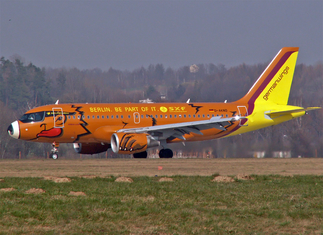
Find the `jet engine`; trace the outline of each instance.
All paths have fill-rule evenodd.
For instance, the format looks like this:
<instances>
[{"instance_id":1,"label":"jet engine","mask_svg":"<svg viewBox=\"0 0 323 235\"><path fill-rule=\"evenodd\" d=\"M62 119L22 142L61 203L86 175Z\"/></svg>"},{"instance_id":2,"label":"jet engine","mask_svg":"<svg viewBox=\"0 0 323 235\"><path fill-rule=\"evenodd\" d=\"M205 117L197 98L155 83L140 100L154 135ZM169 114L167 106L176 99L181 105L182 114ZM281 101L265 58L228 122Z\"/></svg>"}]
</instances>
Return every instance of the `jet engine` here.
<instances>
[{"instance_id":1,"label":"jet engine","mask_svg":"<svg viewBox=\"0 0 323 235\"><path fill-rule=\"evenodd\" d=\"M84 154L96 154L107 151L110 146L111 145L107 144L102 145L101 143L74 143L73 145L74 149L77 153Z\"/></svg>"},{"instance_id":2,"label":"jet engine","mask_svg":"<svg viewBox=\"0 0 323 235\"><path fill-rule=\"evenodd\" d=\"M155 147L160 145L160 142L156 140L151 136L147 134L143 133L142 134L128 133L114 133L111 138L111 148L114 153L125 154L130 154L139 153L144 151L148 148L151 147Z\"/></svg>"}]
</instances>

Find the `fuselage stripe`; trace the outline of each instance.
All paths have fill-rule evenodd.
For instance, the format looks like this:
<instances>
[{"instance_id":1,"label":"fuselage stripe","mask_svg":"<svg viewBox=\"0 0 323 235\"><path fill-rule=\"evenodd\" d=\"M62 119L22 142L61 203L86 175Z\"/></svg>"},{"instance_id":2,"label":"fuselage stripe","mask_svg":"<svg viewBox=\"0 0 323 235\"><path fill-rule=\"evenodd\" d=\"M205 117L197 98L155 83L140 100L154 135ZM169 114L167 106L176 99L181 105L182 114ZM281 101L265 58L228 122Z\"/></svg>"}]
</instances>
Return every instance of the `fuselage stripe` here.
<instances>
[{"instance_id":1,"label":"fuselage stripe","mask_svg":"<svg viewBox=\"0 0 323 235\"><path fill-rule=\"evenodd\" d=\"M285 53L272 70L269 74L264 80L259 87L248 101L248 115L250 115L252 114L254 110L254 106L255 102L259 96L279 70L288 59L291 55L291 54L295 52L296 51L292 51Z\"/></svg>"}]
</instances>

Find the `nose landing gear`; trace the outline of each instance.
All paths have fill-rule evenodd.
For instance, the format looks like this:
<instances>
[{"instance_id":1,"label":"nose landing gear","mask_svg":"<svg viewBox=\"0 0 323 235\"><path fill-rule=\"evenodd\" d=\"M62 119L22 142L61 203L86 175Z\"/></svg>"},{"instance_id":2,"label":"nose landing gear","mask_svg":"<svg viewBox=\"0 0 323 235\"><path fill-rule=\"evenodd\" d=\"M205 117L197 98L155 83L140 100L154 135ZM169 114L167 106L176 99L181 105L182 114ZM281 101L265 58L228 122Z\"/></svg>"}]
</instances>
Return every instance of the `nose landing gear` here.
<instances>
[{"instance_id":1,"label":"nose landing gear","mask_svg":"<svg viewBox=\"0 0 323 235\"><path fill-rule=\"evenodd\" d=\"M52 146L50 157L51 158L55 160L58 159L58 153L59 143L54 142L53 141Z\"/></svg>"}]
</instances>

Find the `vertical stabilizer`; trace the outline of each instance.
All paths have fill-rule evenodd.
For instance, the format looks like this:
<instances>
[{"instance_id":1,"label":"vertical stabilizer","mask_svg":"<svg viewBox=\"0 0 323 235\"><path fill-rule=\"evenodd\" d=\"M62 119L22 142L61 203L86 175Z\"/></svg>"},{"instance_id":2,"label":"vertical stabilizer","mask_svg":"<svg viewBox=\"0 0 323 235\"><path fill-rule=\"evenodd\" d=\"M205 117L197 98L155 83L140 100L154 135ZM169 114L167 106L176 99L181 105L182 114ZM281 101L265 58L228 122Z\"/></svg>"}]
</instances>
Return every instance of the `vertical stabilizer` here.
<instances>
[{"instance_id":1,"label":"vertical stabilizer","mask_svg":"<svg viewBox=\"0 0 323 235\"><path fill-rule=\"evenodd\" d=\"M255 103L260 104L266 104L287 105L295 68L299 47L283 47L278 53L260 76L245 96L237 102L248 103L248 113L251 114L254 108Z\"/></svg>"}]
</instances>

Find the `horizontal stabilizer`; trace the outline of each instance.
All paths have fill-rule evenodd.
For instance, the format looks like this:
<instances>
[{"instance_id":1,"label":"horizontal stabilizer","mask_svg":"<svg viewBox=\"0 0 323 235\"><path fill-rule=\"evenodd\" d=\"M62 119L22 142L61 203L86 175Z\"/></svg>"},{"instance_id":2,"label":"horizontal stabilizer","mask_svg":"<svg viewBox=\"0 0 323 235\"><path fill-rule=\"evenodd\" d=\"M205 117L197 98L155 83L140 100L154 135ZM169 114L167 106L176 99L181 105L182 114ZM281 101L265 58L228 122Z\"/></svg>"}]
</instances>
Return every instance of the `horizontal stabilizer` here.
<instances>
[{"instance_id":1,"label":"horizontal stabilizer","mask_svg":"<svg viewBox=\"0 0 323 235\"><path fill-rule=\"evenodd\" d=\"M304 108L291 110L283 111L271 111L267 113L264 113L267 115L271 117L271 118L275 118L281 116L290 114L295 113L302 112L306 111L305 112L318 109L321 109L321 107L307 107L309 108Z\"/></svg>"}]
</instances>

